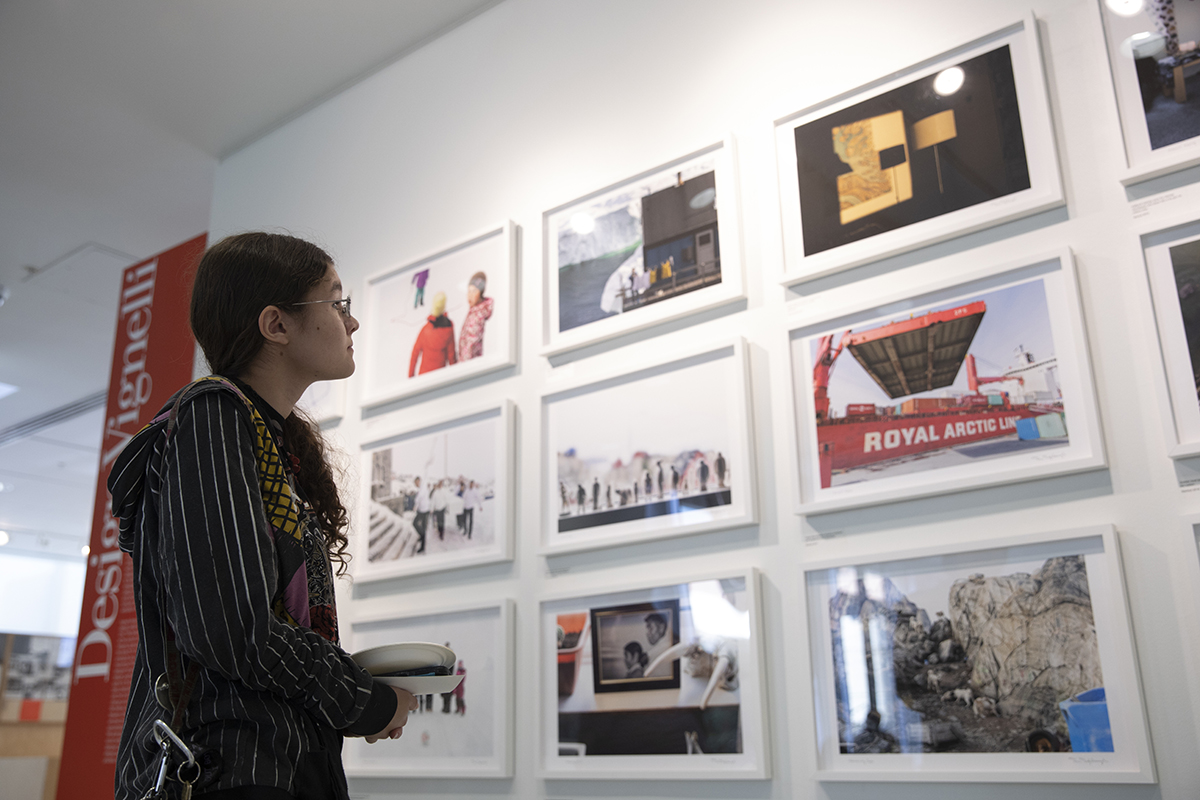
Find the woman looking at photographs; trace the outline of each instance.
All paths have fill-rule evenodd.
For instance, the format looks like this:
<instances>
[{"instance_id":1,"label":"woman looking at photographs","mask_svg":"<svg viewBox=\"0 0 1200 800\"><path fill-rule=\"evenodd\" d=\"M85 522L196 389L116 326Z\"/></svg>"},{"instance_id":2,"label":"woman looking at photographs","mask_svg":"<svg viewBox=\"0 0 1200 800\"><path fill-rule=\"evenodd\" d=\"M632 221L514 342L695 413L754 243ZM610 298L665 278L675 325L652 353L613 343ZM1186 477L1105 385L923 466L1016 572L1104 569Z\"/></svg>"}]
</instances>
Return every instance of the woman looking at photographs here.
<instances>
[{"instance_id":1,"label":"woman looking at photographs","mask_svg":"<svg viewBox=\"0 0 1200 800\"><path fill-rule=\"evenodd\" d=\"M156 720L165 720L190 747L217 756L195 787L214 800L348 797L340 756L342 735L365 735L368 741L398 737L416 700L410 694L375 681L339 647L332 567L346 568L347 518L321 438L315 426L293 410L296 402L312 382L347 378L354 370L352 335L358 327L331 258L314 244L279 234L248 233L226 238L209 249L197 267L189 322L214 374L181 388L151 423L129 442L110 474L109 487L120 523L120 546L132 556L140 638L118 758L116 798L141 798L154 783L160 761L150 733Z\"/></svg>"}]
</instances>

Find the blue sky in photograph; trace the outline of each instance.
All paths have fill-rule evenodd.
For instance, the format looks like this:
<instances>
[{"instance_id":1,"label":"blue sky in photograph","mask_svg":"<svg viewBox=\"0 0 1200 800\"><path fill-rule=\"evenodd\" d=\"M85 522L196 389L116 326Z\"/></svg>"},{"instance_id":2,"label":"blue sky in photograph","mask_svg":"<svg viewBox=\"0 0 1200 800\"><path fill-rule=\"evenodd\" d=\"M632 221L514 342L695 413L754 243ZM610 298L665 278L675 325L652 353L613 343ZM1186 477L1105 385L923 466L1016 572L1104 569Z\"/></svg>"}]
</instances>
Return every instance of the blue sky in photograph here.
<instances>
[{"instance_id":1,"label":"blue sky in photograph","mask_svg":"<svg viewBox=\"0 0 1200 800\"><path fill-rule=\"evenodd\" d=\"M998 376L1016 365L1015 349L1021 345L1039 361L1055 356L1055 351L1044 286L1041 277L1019 284L975 295L967 295L955 301L933 305L913 312L911 316L951 309L969 303L981 300L986 304L986 311L969 350L976 358L979 376L983 377ZM961 366L952 386L892 399L870 377L847 350L843 350L833 368L829 388L831 407L838 416L844 414L846 405L853 403L874 403L878 405L895 405L910 397L942 397L949 391L968 392L966 362ZM862 332L907 319L907 315L887 318L852 329ZM820 336L807 340L814 360ZM834 333L835 348L844 332L843 328ZM810 386L810 376L800 376L806 386Z\"/></svg>"}]
</instances>

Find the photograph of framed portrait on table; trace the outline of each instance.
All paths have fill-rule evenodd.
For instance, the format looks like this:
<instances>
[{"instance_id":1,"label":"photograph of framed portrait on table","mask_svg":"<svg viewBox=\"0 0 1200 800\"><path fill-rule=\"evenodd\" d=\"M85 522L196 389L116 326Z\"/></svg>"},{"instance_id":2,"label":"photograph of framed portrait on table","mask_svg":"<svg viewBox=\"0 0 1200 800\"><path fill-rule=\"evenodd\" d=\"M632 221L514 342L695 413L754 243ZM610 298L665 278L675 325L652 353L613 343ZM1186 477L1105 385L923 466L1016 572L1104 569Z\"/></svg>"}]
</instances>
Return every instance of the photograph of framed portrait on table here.
<instances>
[{"instance_id":1,"label":"photograph of framed portrait on table","mask_svg":"<svg viewBox=\"0 0 1200 800\"><path fill-rule=\"evenodd\" d=\"M513 775L512 724L513 701L511 672L513 631L513 602L506 600L486 605L416 609L406 608L403 615L380 613L355 618L351 623L350 650L355 651L403 642L427 642L445 645L455 653L454 673L465 676L451 692L418 696L419 710L411 712L402 738L368 744L361 738L346 738L343 757L348 777L498 778Z\"/></svg>"},{"instance_id":2,"label":"photograph of framed portrait on table","mask_svg":"<svg viewBox=\"0 0 1200 800\"><path fill-rule=\"evenodd\" d=\"M512 559L512 512L511 489L514 408L510 400L472 412L416 423L408 419L404 428L384 426L366 430L361 458L362 498L355 534L352 568L356 581L369 581L503 561Z\"/></svg>"},{"instance_id":3,"label":"photograph of framed portrait on table","mask_svg":"<svg viewBox=\"0 0 1200 800\"><path fill-rule=\"evenodd\" d=\"M366 281L362 405L368 408L516 364L515 336L518 302L515 290L517 254L516 226L509 220L437 252L372 275Z\"/></svg>"},{"instance_id":4,"label":"photograph of framed portrait on table","mask_svg":"<svg viewBox=\"0 0 1200 800\"><path fill-rule=\"evenodd\" d=\"M1191 14L1175 16L1173 0L1096 0L1102 18L1107 51L1125 145L1126 169L1120 180L1128 185L1200 163L1200 51L1196 44L1200 37L1200 20Z\"/></svg>"},{"instance_id":5,"label":"photograph of framed portrait on table","mask_svg":"<svg viewBox=\"0 0 1200 800\"><path fill-rule=\"evenodd\" d=\"M817 780L1121 783L1154 783L1155 773L1127 607L1116 531L1108 525L1055 533L1017 536L960 546L928 546L864 559L860 556L816 561L805 565L806 599L817 728Z\"/></svg>"},{"instance_id":6,"label":"photograph of framed portrait on table","mask_svg":"<svg viewBox=\"0 0 1200 800\"><path fill-rule=\"evenodd\" d=\"M544 306L542 354L552 355L714 307L744 297L739 207L733 138L728 138L681 158L544 212L543 302Z\"/></svg>"},{"instance_id":7,"label":"photograph of framed portrait on table","mask_svg":"<svg viewBox=\"0 0 1200 800\"><path fill-rule=\"evenodd\" d=\"M808 280L1062 205L1064 199L1035 19L1029 15L1021 21L890 77L775 121L775 126L787 283Z\"/></svg>"},{"instance_id":8,"label":"photograph of framed portrait on table","mask_svg":"<svg viewBox=\"0 0 1200 800\"><path fill-rule=\"evenodd\" d=\"M1168 454L1173 458L1186 458L1200 455L1200 312L1200 220L1192 220L1141 235L1165 377L1165 400L1162 411Z\"/></svg>"},{"instance_id":9,"label":"photograph of framed portrait on table","mask_svg":"<svg viewBox=\"0 0 1200 800\"><path fill-rule=\"evenodd\" d=\"M760 779L769 777L761 659L762 654L756 570L705 576L643 588L620 589L601 595L549 598L541 604L540 682L542 734L540 770L544 777L630 779Z\"/></svg>"},{"instance_id":10,"label":"photograph of framed portrait on table","mask_svg":"<svg viewBox=\"0 0 1200 800\"><path fill-rule=\"evenodd\" d=\"M745 341L739 338L728 343L700 345L674 354L671 360L632 362L548 387L542 398L542 553L548 554L634 543L753 524L757 518Z\"/></svg>"},{"instance_id":11,"label":"photograph of framed portrait on table","mask_svg":"<svg viewBox=\"0 0 1200 800\"><path fill-rule=\"evenodd\" d=\"M867 308L829 308L797 314L788 324L798 448L799 513L817 513L1105 467L1106 463L1072 255L1065 249L876 298Z\"/></svg>"}]
</instances>

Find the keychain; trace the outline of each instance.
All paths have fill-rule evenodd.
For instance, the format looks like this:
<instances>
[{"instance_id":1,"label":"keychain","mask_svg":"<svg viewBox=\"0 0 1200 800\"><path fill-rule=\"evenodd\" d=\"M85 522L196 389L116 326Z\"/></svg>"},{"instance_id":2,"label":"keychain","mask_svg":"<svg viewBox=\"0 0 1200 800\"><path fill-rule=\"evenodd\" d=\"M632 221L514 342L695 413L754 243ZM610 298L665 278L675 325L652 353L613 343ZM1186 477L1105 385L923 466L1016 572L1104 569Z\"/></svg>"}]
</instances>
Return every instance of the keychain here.
<instances>
[{"instance_id":1,"label":"keychain","mask_svg":"<svg viewBox=\"0 0 1200 800\"><path fill-rule=\"evenodd\" d=\"M154 720L153 734L161 752L155 785L143 795L141 800L167 800L165 785L168 773L172 746L186 759L176 770L175 777L183 786L182 800L190 800L193 785L200 776L201 768L190 749L174 732L163 720Z\"/></svg>"}]
</instances>

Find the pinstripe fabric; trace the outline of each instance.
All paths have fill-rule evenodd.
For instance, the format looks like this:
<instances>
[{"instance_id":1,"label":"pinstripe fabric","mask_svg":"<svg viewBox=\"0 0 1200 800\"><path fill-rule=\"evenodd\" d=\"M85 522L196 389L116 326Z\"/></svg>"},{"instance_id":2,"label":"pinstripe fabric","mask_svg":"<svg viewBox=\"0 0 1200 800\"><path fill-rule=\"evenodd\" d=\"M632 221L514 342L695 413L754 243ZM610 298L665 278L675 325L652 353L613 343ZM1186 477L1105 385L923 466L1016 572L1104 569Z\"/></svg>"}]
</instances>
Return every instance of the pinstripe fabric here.
<instances>
[{"instance_id":1,"label":"pinstripe fabric","mask_svg":"<svg viewBox=\"0 0 1200 800\"><path fill-rule=\"evenodd\" d=\"M145 745L154 719L170 717L154 701L153 679L165 670L165 624L171 624L185 669L193 658L203 666L182 726L193 743L217 749L225 763L217 788L253 785L275 787L296 795L295 778L300 765L339 758L340 732L365 717L380 718L392 693L372 681L339 647L307 628L288 625L271 612L281 590L276 555L260 492L250 415L235 395L223 390L202 392L181 405L174 434L168 439L152 425L134 438L115 466L109 483L116 508L122 508L121 544L132 557L140 640L117 764L116 798L140 798L151 781L155 753ZM314 518L304 515L301 525L316 525ZM378 729L391 717L391 711L370 732Z\"/></svg>"}]
</instances>

